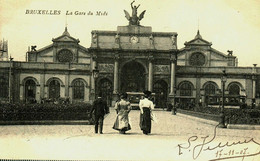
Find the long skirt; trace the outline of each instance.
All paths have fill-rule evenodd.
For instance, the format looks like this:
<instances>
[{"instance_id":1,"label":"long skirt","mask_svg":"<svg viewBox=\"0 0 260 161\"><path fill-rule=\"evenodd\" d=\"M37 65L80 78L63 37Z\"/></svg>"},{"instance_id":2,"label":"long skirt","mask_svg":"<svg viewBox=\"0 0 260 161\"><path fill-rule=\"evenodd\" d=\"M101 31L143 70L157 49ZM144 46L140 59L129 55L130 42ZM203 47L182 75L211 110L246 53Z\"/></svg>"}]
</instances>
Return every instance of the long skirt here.
<instances>
[{"instance_id":1,"label":"long skirt","mask_svg":"<svg viewBox=\"0 0 260 161\"><path fill-rule=\"evenodd\" d=\"M142 131L143 129L143 133L147 134L150 133L151 133L151 114L150 109L146 108L143 108L143 114L140 115L140 127Z\"/></svg>"},{"instance_id":2,"label":"long skirt","mask_svg":"<svg viewBox=\"0 0 260 161\"><path fill-rule=\"evenodd\" d=\"M117 116L114 124L113 129L118 130L123 132L127 131L131 129L131 127L129 123L129 121L128 112L124 110L121 111L120 110Z\"/></svg>"}]
</instances>

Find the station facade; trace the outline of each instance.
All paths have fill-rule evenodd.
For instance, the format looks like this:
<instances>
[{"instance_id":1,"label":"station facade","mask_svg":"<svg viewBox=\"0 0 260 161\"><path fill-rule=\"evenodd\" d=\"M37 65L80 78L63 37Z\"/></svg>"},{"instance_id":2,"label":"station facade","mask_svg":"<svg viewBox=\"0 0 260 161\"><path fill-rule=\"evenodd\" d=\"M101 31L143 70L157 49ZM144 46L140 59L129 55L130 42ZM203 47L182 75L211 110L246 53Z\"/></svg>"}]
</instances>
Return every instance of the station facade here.
<instances>
[{"instance_id":1,"label":"station facade","mask_svg":"<svg viewBox=\"0 0 260 161\"><path fill-rule=\"evenodd\" d=\"M118 98L118 94L124 92L140 93L145 90L149 90L153 92L155 96L155 103L158 108L164 107L169 103L174 104L177 102L184 106L192 103L196 104L201 103L207 105L219 105L221 101L223 70L226 74L225 90L225 103L232 105L239 105L243 103L250 105L254 102L259 106L260 88L260 68L255 64L250 67L238 67L238 61L231 51L226 54L219 51L213 48L211 43L203 39L199 31L193 35L195 35L194 39L186 42L184 48L178 49L177 44L178 33L174 32L153 32L151 26L142 26L138 24L130 24L126 26L118 26L115 31L110 31L92 30L91 44L89 48L79 45L80 41L69 34L67 27L61 36L53 39L51 44L38 50L32 47L26 54L26 62L12 61L1 61L0 66L0 101L6 101L11 100L14 102L34 100L39 103L43 100L68 99L71 103L78 102L87 102L92 103L97 94L102 94L107 101L108 105L112 106ZM99 76L95 79L92 74L95 69L99 69Z\"/></svg>"}]
</instances>

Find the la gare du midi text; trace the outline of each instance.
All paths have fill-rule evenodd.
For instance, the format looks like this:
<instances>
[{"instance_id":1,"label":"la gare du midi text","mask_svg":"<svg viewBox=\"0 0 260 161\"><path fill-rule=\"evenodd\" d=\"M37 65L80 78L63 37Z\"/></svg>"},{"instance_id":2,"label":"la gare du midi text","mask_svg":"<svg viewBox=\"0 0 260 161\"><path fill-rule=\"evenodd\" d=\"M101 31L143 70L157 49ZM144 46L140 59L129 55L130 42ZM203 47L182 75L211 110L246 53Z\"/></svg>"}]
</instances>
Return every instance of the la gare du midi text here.
<instances>
[{"instance_id":1,"label":"la gare du midi text","mask_svg":"<svg viewBox=\"0 0 260 161\"><path fill-rule=\"evenodd\" d=\"M90 11L86 12L82 11L68 11L67 9L66 14L67 15L85 15L94 16L92 15L101 16L107 16L108 14L108 12L106 11L98 11L94 12ZM45 15L60 15L62 13L61 10L27 10L26 9L25 14L30 14Z\"/></svg>"}]
</instances>

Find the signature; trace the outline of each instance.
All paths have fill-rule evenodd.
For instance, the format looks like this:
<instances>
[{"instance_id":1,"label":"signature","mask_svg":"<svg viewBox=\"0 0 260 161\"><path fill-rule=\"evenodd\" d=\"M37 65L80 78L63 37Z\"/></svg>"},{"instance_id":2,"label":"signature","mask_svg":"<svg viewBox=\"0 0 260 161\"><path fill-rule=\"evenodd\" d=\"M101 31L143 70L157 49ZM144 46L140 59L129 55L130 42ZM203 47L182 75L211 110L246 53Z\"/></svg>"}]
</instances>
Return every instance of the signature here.
<instances>
[{"instance_id":1,"label":"signature","mask_svg":"<svg viewBox=\"0 0 260 161\"><path fill-rule=\"evenodd\" d=\"M218 144L214 145L209 145L215 140L216 136L216 131L218 124L214 129L214 134L212 138L209 137L209 135L201 137L199 138L203 140L202 141L202 142L192 147L192 143L193 143L196 141L198 141L199 137L197 136L192 136L188 138L188 144L187 146L183 146L183 144L178 144L179 154L180 155L184 154L183 153L183 150L187 149L190 152L192 152L192 156L194 160L198 158L203 152L208 151L216 150L220 149L222 150L217 151L216 156L217 159L213 159L209 161L214 161L228 159L239 158L243 158L248 157L255 156L260 154L260 151L256 153L251 153L251 155L248 151L247 152L248 148L245 148L239 152L235 152L234 150L230 150L229 152L225 153L223 153L223 148L230 147L237 145L247 144L248 143L252 143L258 146L260 146L260 143L259 143L252 138L243 140L244 141L228 142L228 141L224 143L220 142ZM225 157L220 157L223 156Z\"/></svg>"}]
</instances>

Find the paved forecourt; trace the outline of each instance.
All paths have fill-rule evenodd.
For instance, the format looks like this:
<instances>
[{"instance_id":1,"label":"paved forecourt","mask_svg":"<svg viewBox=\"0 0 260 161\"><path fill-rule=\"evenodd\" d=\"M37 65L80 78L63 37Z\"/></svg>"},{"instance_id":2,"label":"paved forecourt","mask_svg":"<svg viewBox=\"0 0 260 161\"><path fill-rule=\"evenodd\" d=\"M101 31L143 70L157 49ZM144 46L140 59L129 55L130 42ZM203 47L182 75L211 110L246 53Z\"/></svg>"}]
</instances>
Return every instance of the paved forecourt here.
<instances>
[{"instance_id":1,"label":"paved forecourt","mask_svg":"<svg viewBox=\"0 0 260 161\"><path fill-rule=\"evenodd\" d=\"M116 113L111 107L110 114L105 117L103 134L94 134L94 125L40 125L0 126L0 158L7 159L51 159L106 160L195 160L209 160L218 159L224 157L238 157L233 159L241 160L241 155L251 155L244 157L244 160L260 160L259 155L255 155L256 151L260 151L260 146L256 143L260 142L260 130L254 130L223 129L217 128L214 136L215 126L202 123L191 118L174 115L169 112L160 110L154 111L158 121L152 123L152 133L149 135L143 135L139 127L139 116L140 114L138 110L132 110L129 115L132 129L124 135L112 129L113 124L116 117ZM216 147L220 142L222 146L227 142L242 142L246 140L248 143L238 145L232 145L228 147L218 147L212 150L205 150L207 146ZM203 138L206 138L205 142L209 142L202 152L199 151L203 142ZM246 154L235 154L239 151Z\"/></svg>"}]
</instances>

